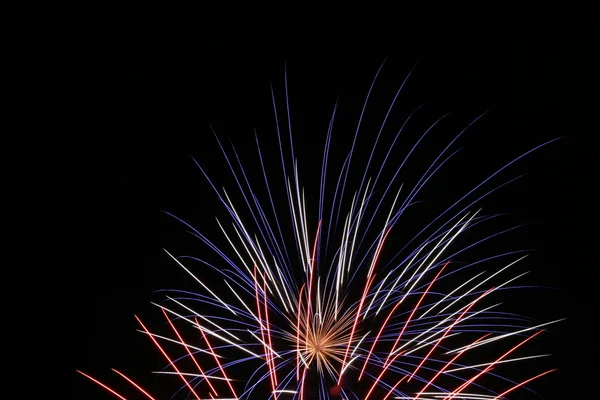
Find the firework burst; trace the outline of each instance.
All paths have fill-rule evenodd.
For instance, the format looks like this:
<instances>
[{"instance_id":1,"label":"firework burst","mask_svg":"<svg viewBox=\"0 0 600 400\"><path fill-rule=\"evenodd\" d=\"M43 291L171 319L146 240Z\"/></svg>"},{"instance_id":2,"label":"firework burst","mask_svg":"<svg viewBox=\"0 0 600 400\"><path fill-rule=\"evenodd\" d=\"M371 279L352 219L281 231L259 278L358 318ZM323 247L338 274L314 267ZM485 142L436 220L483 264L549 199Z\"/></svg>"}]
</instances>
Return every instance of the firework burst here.
<instances>
[{"instance_id":1,"label":"firework burst","mask_svg":"<svg viewBox=\"0 0 600 400\"><path fill-rule=\"evenodd\" d=\"M399 165L391 165L390 154L414 111L399 128L383 157L375 156L385 124L406 81L401 84L380 127L356 189L351 193L348 178L364 113L379 70L367 95L349 152L338 169L333 171L330 154L336 104L326 133L318 195L313 203L303 188L293 145L287 79L285 83L285 105L283 113L272 93L279 152L284 179L274 184L272 169L267 166L257 137L256 148L266 201L259 201L260 191L249 177L235 148L228 152L216 138L236 181L240 202L210 179L200 163L196 163L228 213L230 221L217 220L225 246L219 246L190 224L170 213L220 259L219 264L192 257L177 257L165 250L175 264L185 271L200 289L198 293L172 290L159 305L170 333L164 336L150 331L139 318L140 329L167 361L168 366L157 374L175 374L182 384L179 394L194 399L253 399L264 396L275 399L341 398L348 399L502 399L552 370L540 371L518 381L495 372L500 365L547 356L518 352L557 320L535 324L529 319L499 310L498 294L526 274L508 275L527 254L512 252L493 255L468 263L453 262L456 257L489 238L511 231L506 229L465 244L459 240L466 232L499 216L483 214L477 203L510 181L489 188L485 185L509 166L547 142L513 159L478 184L426 224L420 232L405 243L396 243L390 234L401 225L399 218L416 202L423 187L454 156L452 145L479 117L452 139L409 190L397 181L398 174L419 143L442 119L430 125ZM140 398L155 399L149 392L119 371L114 371L137 389ZM87 374L79 372L121 399L126 397ZM503 262L501 267L491 271L477 269L481 263ZM208 269L217 274L224 285L215 285L215 278L206 278ZM287 201L282 208L273 193L278 190ZM167 352L166 342L178 345L180 353ZM388 179L383 167L393 168L393 175Z\"/></svg>"}]
</instances>

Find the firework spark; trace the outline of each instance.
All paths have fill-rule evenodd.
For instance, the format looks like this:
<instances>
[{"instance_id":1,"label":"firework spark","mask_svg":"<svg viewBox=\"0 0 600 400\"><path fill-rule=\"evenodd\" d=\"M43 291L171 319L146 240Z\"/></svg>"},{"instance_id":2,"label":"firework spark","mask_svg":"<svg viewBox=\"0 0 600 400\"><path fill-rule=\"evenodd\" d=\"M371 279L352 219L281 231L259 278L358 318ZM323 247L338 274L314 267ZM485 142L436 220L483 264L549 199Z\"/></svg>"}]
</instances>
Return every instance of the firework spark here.
<instances>
[{"instance_id":1,"label":"firework spark","mask_svg":"<svg viewBox=\"0 0 600 400\"><path fill-rule=\"evenodd\" d=\"M242 200L237 206L226 189L219 190L200 165L196 163L230 216L230 224L217 221L229 249L221 249L190 224L171 214L222 259L217 266L198 258L168 256L199 285L200 293L174 292L159 306L170 329L170 337L151 333L138 317L140 327L169 364L156 374L176 375L182 384L180 391L195 399L252 399L267 389L273 399L307 399L310 393L320 399L339 397L346 399L500 399L554 370L542 371L519 382L493 372L499 365L543 357L548 354L535 354L507 357L543 332L542 328L559 321L535 325L528 319L498 310L497 294L524 275L506 276L506 271L526 257L518 252L498 254L463 265L451 260L485 240L509 231L501 231L466 244L458 240L464 233L498 216L483 214L476 204L509 181L486 189L488 183L510 165L547 143L538 146L502 166L435 217L407 243L394 243L391 235L400 224L399 220L435 173L453 157L452 146L468 127L453 138L409 191L395 180L416 146L441 119L431 124L386 183L382 173L398 137L413 114L409 115L382 158L374 156L382 131L408 76L398 89L375 140L359 184L351 198L347 195L348 177L363 116L381 67L370 86L349 152L337 175L335 191L325 191L331 166L330 152L336 105L326 134L316 215L309 212L313 205L300 184L300 174L292 141L287 76L285 80L285 113L280 112L272 90L273 105L284 180L281 186L272 185L257 138L256 142L267 202L260 202L235 149L229 153L216 138L234 177ZM193 260L221 275L227 289L218 294L202 271L191 265ZM124 374L114 371L137 389L140 396L153 400L152 395ZM287 200L286 208L277 207L272 192L281 187ZM476 270L481 263L504 260L503 267L490 271ZM169 354L161 342L178 344L182 351L179 355ZM449 288L446 282L459 270L467 277ZM121 399L127 398L87 374L79 372ZM377 159L381 159L373 178L366 178ZM504 352L493 356L499 342L506 345ZM484 362L476 357L487 352L493 357ZM480 384L484 377L493 379L494 385ZM282 221L288 212L290 230ZM293 238L295 249L285 245Z\"/></svg>"}]
</instances>

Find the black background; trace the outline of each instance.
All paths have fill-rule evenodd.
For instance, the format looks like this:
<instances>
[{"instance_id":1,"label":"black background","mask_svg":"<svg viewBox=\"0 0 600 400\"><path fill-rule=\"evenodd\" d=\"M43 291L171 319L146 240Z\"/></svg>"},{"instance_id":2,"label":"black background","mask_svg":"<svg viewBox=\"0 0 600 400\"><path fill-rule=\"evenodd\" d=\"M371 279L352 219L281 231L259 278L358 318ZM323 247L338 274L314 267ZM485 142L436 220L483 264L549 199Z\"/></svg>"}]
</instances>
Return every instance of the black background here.
<instances>
[{"instance_id":1,"label":"black background","mask_svg":"<svg viewBox=\"0 0 600 400\"><path fill-rule=\"evenodd\" d=\"M299 154L310 154L314 145L319 156L333 104L340 94L340 120L353 127L372 79L380 64L386 59L370 109L383 111L400 83L416 63L416 67L396 108L404 114L425 103L424 111L411 130L416 135L443 114L452 112L449 122L425 145L421 156L430 155L481 112L492 110L459 144L465 154L431 188L432 204L446 204L441 197L456 198L462 189L533 146L556 137L565 137L512 167L504 177L529 174L485 204L495 212L516 212L518 222L537 222L523 234L497 243L501 246L538 249L522 268L532 271L527 282L559 288L516 297L510 304L526 314L545 320L567 317L566 321L555 327L542 348L556 355L534 368L525 364L523 378L556 366L560 370L532 385L549 399L571 397L584 392L588 358L593 356L590 283L592 265L582 255L589 247L580 240L590 223L585 190L594 181L584 176L591 167L591 152L581 142L591 130L580 124L586 107L581 106L592 45L584 27L526 23L517 33L513 28L486 29L484 24L475 28L400 29L397 24L378 23L368 30L353 25L315 29L310 26L209 23L207 17L196 23L139 25L108 20L89 27L84 19L73 25L55 26L56 35L36 38L37 61L46 67L35 69L39 93L33 101L54 111L39 115L47 131L36 139L26 183L37 202L30 214L36 253L36 280L42 288L38 311L43 317L43 329L34 335L50 352L39 359L50 373L69 356L66 370L51 385L66 381L67 398L108 399L113 397L75 372L77 368L119 388L127 386L109 370L114 367L143 383L157 396L172 393L180 382L163 379L156 387L148 373L164 365L149 341L136 331L135 314L150 322L161 316L149 303L157 299L154 289L189 286L186 278L162 252L163 246L176 254L198 254L197 243L160 211L170 211L197 225L209 227L202 231L215 238L214 216L218 205L190 156L206 164L216 181L231 183L209 125L213 125L221 139L229 137L243 150L256 127L266 147L275 149L269 86L272 81L281 100L283 76L286 61ZM347 143L350 134L338 133L339 144ZM420 176L408 170L406 183ZM379 128L373 121L364 130Z\"/></svg>"}]
</instances>

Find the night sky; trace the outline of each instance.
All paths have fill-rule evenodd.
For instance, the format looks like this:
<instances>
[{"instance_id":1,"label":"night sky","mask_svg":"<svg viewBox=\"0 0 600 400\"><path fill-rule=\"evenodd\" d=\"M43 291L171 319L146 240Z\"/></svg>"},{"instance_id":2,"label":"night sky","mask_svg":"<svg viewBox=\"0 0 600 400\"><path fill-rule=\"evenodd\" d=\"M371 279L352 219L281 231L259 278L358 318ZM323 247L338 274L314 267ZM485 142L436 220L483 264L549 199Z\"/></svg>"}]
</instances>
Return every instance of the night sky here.
<instances>
[{"instance_id":1,"label":"night sky","mask_svg":"<svg viewBox=\"0 0 600 400\"><path fill-rule=\"evenodd\" d=\"M517 224L530 224L483 246L481 256L519 249L536 249L512 274L531 271L523 280L525 285L547 286L555 289L527 289L500 296L508 309L544 321L568 317L519 356L553 352L552 357L508 367L518 381L555 367L560 370L530 385L549 399L572 398L592 385L574 377L587 368L580 365L596 350L585 343L594 336L583 322L593 307L589 290L592 264L578 261L585 246L577 240L587 223L583 217L583 174L592 151L584 151L571 108L582 83L577 66L585 63L587 47L571 45L558 28L524 30L520 35L480 33L470 30L453 34L410 35L391 26L365 34L352 30L332 30L325 35L263 34L183 27L163 35L131 29L110 33L107 25L76 39L77 32L63 33L68 40L49 52L60 79L44 76L52 90L43 98L52 103L54 92L67 99L50 121L57 127L39 143L40 155L32 165L34 192L40 203L35 212L37 224L44 227L43 247L53 260L51 271L41 265L40 282L55 282L43 305L46 326L55 344L43 363L47 369L66 356L58 348L69 348L67 399L109 399L116 398L75 372L79 368L125 394L135 392L109 368L116 368L145 386L157 399L166 399L181 386L176 376L157 379L149 373L162 368L165 362L149 340L137 331L136 314L152 329L165 331L162 313L149 303L164 298L156 290L167 288L199 290L161 249L177 255L205 256L207 250L186 232L186 228L160 211L175 213L226 249L214 217L227 221L226 214L192 159L200 161L216 184L234 190L234 182L209 126L226 145L230 137L254 179L261 179L254 148L254 128L276 177L275 190L282 188L270 90L272 82L279 106L284 99L283 76L287 68L296 155L305 175L305 187L315 193L327 126L338 95L339 108L333 133L331 166L338 170L348 150L365 96L377 70L386 60L372 94L359 136L357 161L348 185L354 191L362 172L360 168L394 94L414 66L381 139L388 144L408 114L421 105L388 165L394 165L435 120L450 113L428 136L397 180L411 187L446 144L478 115L489 112L452 147L462 151L432 179L418 199L425 201L408 211L392 238L401 244L434 216L491 173L524 152L550 139L564 137L506 169L488 189L519 176L525 176L480 203L489 213L512 213L505 219L479 231L470 240ZM516 393L513 398L538 398L531 393Z\"/></svg>"}]
</instances>

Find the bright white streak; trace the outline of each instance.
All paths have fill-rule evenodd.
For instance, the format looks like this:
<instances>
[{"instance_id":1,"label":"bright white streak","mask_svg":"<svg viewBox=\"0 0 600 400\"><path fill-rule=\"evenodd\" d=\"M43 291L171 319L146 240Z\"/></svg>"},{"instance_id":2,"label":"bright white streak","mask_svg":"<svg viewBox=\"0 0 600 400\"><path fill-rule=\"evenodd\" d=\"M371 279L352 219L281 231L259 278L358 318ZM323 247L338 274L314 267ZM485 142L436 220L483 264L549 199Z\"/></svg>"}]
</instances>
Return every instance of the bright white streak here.
<instances>
[{"instance_id":1,"label":"bright white streak","mask_svg":"<svg viewBox=\"0 0 600 400\"><path fill-rule=\"evenodd\" d=\"M256 238L256 243L252 240L248 231L242 222L225 189L223 187L223 191L235 216L235 219L241 228L245 238L244 239L235 223L231 223L242 244L253 264L261 267L265 274L269 275L269 269L265 258ZM252 275L249 266L241 256L217 219L217 221L223 233L246 268L249 274ZM269 293L274 294L268 280L267 281L267 286ZM248 248L247 244L250 246L254 254L254 257ZM269 276L273 282L275 281L271 274Z\"/></svg>"},{"instance_id":2,"label":"bright white streak","mask_svg":"<svg viewBox=\"0 0 600 400\"><path fill-rule=\"evenodd\" d=\"M138 331L138 332L167 341L174 343L179 344L188 348L193 349L206 354L212 355L212 353L208 351L188 344L184 342L182 342L166 337L156 334L137 329L135 330ZM222 358L222 356L218 355L217 356L218 358Z\"/></svg>"},{"instance_id":3,"label":"bright white streak","mask_svg":"<svg viewBox=\"0 0 600 400\"><path fill-rule=\"evenodd\" d=\"M382 245L383 240L386 235L386 233L391 227L388 226L391 217L396 203L402 188L401 186L396 195L385 222L384 227L380 235L377 247L375 248L377 249L375 254L377 255ZM376 261L377 263L377 258L374 257L372 261L371 265L367 274L367 279L370 278L375 267ZM366 316L366 311L365 314Z\"/></svg>"},{"instance_id":4,"label":"bright white streak","mask_svg":"<svg viewBox=\"0 0 600 400\"><path fill-rule=\"evenodd\" d=\"M289 311L282 295L277 284L277 282L274 277L271 269L268 265L265 259L265 269L270 278L273 283L286 312L287 313L289 313ZM260 253L262 254L262 248L261 250L260 245L257 240L257 246L259 246Z\"/></svg>"},{"instance_id":5,"label":"bright white streak","mask_svg":"<svg viewBox=\"0 0 600 400\"><path fill-rule=\"evenodd\" d=\"M232 309L213 292L201 281L192 273L178 260L165 249L163 249L172 259L190 275L199 283L201 284L203 288L209 292L212 296L222 304L231 312L235 315L237 315L237 313Z\"/></svg>"},{"instance_id":6,"label":"bright white streak","mask_svg":"<svg viewBox=\"0 0 600 400\"><path fill-rule=\"evenodd\" d=\"M352 217L356 203L356 194L353 194L350 210L346 217L343 236L342 241L342 247L343 251L341 252L340 259L341 266L340 267L340 272L342 275L341 279L341 283L345 282L344 281L344 271L345 269L348 273L350 268L349 259L351 258L352 254L348 252L349 238L351 231L352 221ZM348 253L348 260L345 258Z\"/></svg>"},{"instance_id":7,"label":"bright white streak","mask_svg":"<svg viewBox=\"0 0 600 400\"><path fill-rule=\"evenodd\" d=\"M247 264L244 259L239 252L236 246L235 246L218 219L216 219L217 222L220 228L226 239L227 240L234 251L238 256L244 266L250 275L252 275L252 274ZM245 248L244 242L242 239L242 243ZM240 234L236 232L240 238L241 240ZM246 247L246 251L248 251L247 249Z\"/></svg>"},{"instance_id":8,"label":"bright white streak","mask_svg":"<svg viewBox=\"0 0 600 400\"><path fill-rule=\"evenodd\" d=\"M538 358L550 356L552 354L541 354L543 355L538 355L522 357L499 361L474 365L458 368L443 371L445 372L443 373L448 373L462 370L471 369L479 367L499 364L512 362L525 360Z\"/></svg>"},{"instance_id":9,"label":"bright white streak","mask_svg":"<svg viewBox=\"0 0 600 400\"><path fill-rule=\"evenodd\" d=\"M360 346L360 345L362 342L367 336L372 331L368 331L360 340L354 348L350 355L352 357L356 351Z\"/></svg>"},{"instance_id":10,"label":"bright white streak","mask_svg":"<svg viewBox=\"0 0 600 400\"><path fill-rule=\"evenodd\" d=\"M421 274L415 281L410 288L403 297L402 302L409 294L432 266L439 257L445 250L454 240L466 227L472 219L476 216L478 212L476 212L463 225L451 238L437 254ZM457 227L468 214L466 214L442 237L436 246L431 250L427 256L416 269L409 281L410 282L425 263L428 259L444 241L449 234Z\"/></svg>"},{"instance_id":11,"label":"bright white streak","mask_svg":"<svg viewBox=\"0 0 600 400\"><path fill-rule=\"evenodd\" d=\"M256 261L246 245L247 242L252 248L257 258L261 258L258 251L255 248L248 232L244 225L227 193L225 189L223 188L224 195L228 201L230 207L235 216L235 220L239 225L244 233L245 239L242 238L239 231L237 226L233 222L232 224L241 242L249 256L252 260L253 264L258 264L262 266L262 264ZM220 223L217 218L217 222L218 222L221 229L227 238L230 244L234 249L238 255L248 271L251 274L249 267L241 256L232 242L227 235L224 229Z\"/></svg>"},{"instance_id":12,"label":"bright white streak","mask_svg":"<svg viewBox=\"0 0 600 400\"><path fill-rule=\"evenodd\" d=\"M162 371L152 371L152 373L157 374L176 375L180 375L197 377L201 377L206 379L210 379L228 381L235 381L232 379L201 374L187 373L178 372Z\"/></svg>"},{"instance_id":13,"label":"bright white streak","mask_svg":"<svg viewBox=\"0 0 600 400\"><path fill-rule=\"evenodd\" d=\"M305 256L307 264L307 270L312 273L309 269L311 265L310 260L310 246L308 240L305 209L302 205L300 185L299 185L297 165L297 158L294 163L295 180L296 188L296 195L298 203L298 211L300 218L301 230L303 234L302 236L304 244L305 250ZM304 192L302 189L302 197L304 197Z\"/></svg>"},{"instance_id":14,"label":"bright white streak","mask_svg":"<svg viewBox=\"0 0 600 400\"><path fill-rule=\"evenodd\" d=\"M517 331L505 334L478 342L477 344L472 346L474 348L498 340L515 335L521 333L529 331L565 320L565 318L560 319L545 323L534 326ZM446 355L454 353L460 351L464 348L469 346L465 346L456 349L445 353Z\"/></svg>"},{"instance_id":15,"label":"bright white streak","mask_svg":"<svg viewBox=\"0 0 600 400\"><path fill-rule=\"evenodd\" d=\"M340 377L342 376L345 371L351 364L354 361L359 357L361 356L359 355L357 355L349 361L345 366L340 373Z\"/></svg>"},{"instance_id":16,"label":"bright white streak","mask_svg":"<svg viewBox=\"0 0 600 400\"><path fill-rule=\"evenodd\" d=\"M434 326L423 332L395 350L391 352L391 356L407 346L414 341L420 337L428 333L435 328L445 323L451 319L455 315L461 312L468 307L479 299L476 299L471 302L455 312ZM502 303L498 303L480 311L467 316L462 319L462 322L466 320L501 304ZM444 330L442 330L434 333L425 340L428 340L438 334L444 332Z\"/></svg>"},{"instance_id":17,"label":"bright white streak","mask_svg":"<svg viewBox=\"0 0 600 400\"><path fill-rule=\"evenodd\" d=\"M419 337L447 321L455 315L463 310L467 308L476 301L479 299L476 299L471 302L455 312L442 321L416 337L398 349L399 350L406 346ZM490 309L497 306L502 303L499 303L492 306L474 313L465 317L461 319L461 323L462 322ZM525 274L525 273L509 280L488 292L486 296L492 293L514 280ZM490 341L490 339L480 342L475 346L470 345L464 346L458 350L461 350L467 348L473 348ZM469 293L467 292L460 296L457 300L461 299ZM440 331L433 334L429 337L432 337L439 333L444 331ZM455 351L448 352L445 354L450 354ZM508 335L514 334L513 332ZM396 351L392 352L393 355Z\"/></svg>"},{"instance_id":18,"label":"bright white streak","mask_svg":"<svg viewBox=\"0 0 600 400\"><path fill-rule=\"evenodd\" d=\"M309 368L309 366L306 361L305 361L300 349L297 350L297 351L299 355L300 360L302 361L307 369Z\"/></svg>"},{"instance_id":19,"label":"bright white streak","mask_svg":"<svg viewBox=\"0 0 600 400\"><path fill-rule=\"evenodd\" d=\"M491 400L495 399L494 395L486 395L467 393L461 393L460 396L462 398L472 400ZM428 398L423 398L423 400L429 399L433 400L446 398L453 393L451 392L447 393L441 392L424 392L423 394L433 396ZM394 397L397 399L414 400L414 397Z\"/></svg>"},{"instance_id":20,"label":"bright white streak","mask_svg":"<svg viewBox=\"0 0 600 400\"><path fill-rule=\"evenodd\" d=\"M465 398L466 399L474 399L472 400L479 399L494 399L494 395L486 395L470 393L461 393L460 396ZM446 398L448 395L448 393L434 392L423 393L432 395L436 398Z\"/></svg>"},{"instance_id":21,"label":"bright white streak","mask_svg":"<svg viewBox=\"0 0 600 400\"><path fill-rule=\"evenodd\" d=\"M376 298L380 291L383 287L387 279L390 275L391 274L387 274L378 286L378 288L369 305L367 308L367 311L371 308ZM363 317L363 321L366 317L366 311Z\"/></svg>"},{"instance_id":22,"label":"bright white streak","mask_svg":"<svg viewBox=\"0 0 600 400\"><path fill-rule=\"evenodd\" d=\"M310 250L310 245L309 240L307 220L306 211L305 192L303 187L302 192L302 212L303 220L302 218L304 232L305 242L307 254L307 261L309 269L311 276L313 273L313 264L311 256L313 254Z\"/></svg>"},{"instance_id":23,"label":"bright white streak","mask_svg":"<svg viewBox=\"0 0 600 400\"><path fill-rule=\"evenodd\" d=\"M354 254L354 249L357 235L359 226L362 219L362 215L363 211L366 201L366 197L368 190L370 184L371 178L369 178L363 197L358 213L355 227L354 234L351 246L350 254L348 262L347 273L349 273L352 259L352 255ZM402 189L402 184L401 187Z\"/></svg>"},{"instance_id":24,"label":"bright white streak","mask_svg":"<svg viewBox=\"0 0 600 400\"><path fill-rule=\"evenodd\" d=\"M434 340L426 341L420 341L415 348L404 354L408 355L434 343L438 341L440 339L432 339ZM440 330L442 331L436 332L426 339L424 340L428 340L432 338L438 334L444 332L444 330ZM446 335L446 339L447 338L461 334L461 332L457 332Z\"/></svg>"},{"instance_id":25,"label":"bright white streak","mask_svg":"<svg viewBox=\"0 0 600 400\"><path fill-rule=\"evenodd\" d=\"M465 293L465 295L470 293L474 290L481 286L483 284L513 265L527 257L527 255L526 255L509 264L493 274L481 282ZM450 304L440 311L439 310L438 315L443 312L450 307L459 300L459 299L463 297L461 296Z\"/></svg>"},{"instance_id":26,"label":"bright white streak","mask_svg":"<svg viewBox=\"0 0 600 400\"><path fill-rule=\"evenodd\" d=\"M449 293L443 298L439 301L435 303L423 314L422 314L420 318L422 318L426 315L437 306L442 303L450 296L465 286L470 282L486 272L487 271L483 271L478 274L474 276Z\"/></svg>"},{"instance_id":27,"label":"bright white streak","mask_svg":"<svg viewBox=\"0 0 600 400\"><path fill-rule=\"evenodd\" d=\"M264 327L261 320L254 314L246 304L238 295L235 291L229 284L225 278L224 280L225 284L227 285L233 294L237 297L240 302L246 309L254 318L259 324L260 325Z\"/></svg>"},{"instance_id":28,"label":"bright white streak","mask_svg":"<svg viewBox=\"0 0 600 400\"><path fill-rule=\"evenodd\" d=\"M290 289L285 285L283 284L284 280L280 269L275 259L273 261L278 274L283 286L284 290L284 294L285 294L290 306L290 310L296 308L294 307L291 299L287 289Z\"/></svg>"},{"instance_id":29,"label":"bright white streak","mask_svg":"<svg viewBox=\"0 0 600 400\"><path fill-rule=\"evenodd\" d=\"M337 320L338 311L339 307L339 295L340 287L343 282L343 262L345 258L346 240L350 215L347 215L344 226L342 240L342 247L340 248L340 252L336 276L335 299L335 306L334 319Z\"/></svg>"},{"instance_id":30,"label":"bright white streak","mask_svg":"<svg viewBox=\"0 0 600 400\"><path fill-rule=\"evenodd\" d=\"M247 331L266 347L274 354L279 358L282 358L278 353L274 351L274 349L267 344L251 331L248 328Z\"/></svg>"},{"instance_id":31,"label":"bright white streak","mask_svg":"<svg viewBox=\"0 0 600 400\"><path fill-rule=\"evenodd\" d=\"M321 278L319 274L317 281L317 302L318 312L320 320L320 323L321 327L323 323L322 312L321 300L320 291L320 284Z\"/></svg>"},{"instance_id":32,"label":"bright white streak","mask_svg":"<svg viewBox=\"0 0 600 400\"><path fill-rule=\"evenodd\" d=\"M267 274L266 270L266 266L263 264L262 259L259 253L254 246L252 240L250 240L249 236L242 224L243 231L246 237L246 239L243 238L237 226L233 222L232 224L233 228L246 252L252 261L253 265L256 265L262 268L263 272L261 269L258 269L261 278L266 279L262 276ZM217 223L218 223L223 233L238 256L248 272L250 276L251 274L250 267L240 254L235 246L228 236L226 232L217 219ZM249 244L254 252L259 261L257 261L248 248L247 244ZM267 288L272 295L273 293L271 287L267 279ZM241 225L241 221L237 222Z\"/></svg>"},{"instance_id":33,"label":"bright white streak","mask_svg":"<svg viewBox=\"0 0 600 400\"><path fill-rule=\"evenodd\" d=\"M293 224L298 242L297 244L300 253L300 257L303 261L309 257L304 257L303 247L301 242L301 238L300 231L298 225L298 220L297 220L295 207L292 202L291 207ZM287 182L287 187L290 198L294 198L292 191L289 176ZM306 263L302 262L303 271L307 274L307 269L305 264Z\"/></svg>"},{"instance_id":34,"label":"bright white streak","mask_svg":"<svg viewBox=\"0 0 600 400\"><path fill-rule=\"evenodd\" d=\"M472 219L476 216L478 212L476 212L463 225L451 238L437 254L408 290L403 296L400 302L400 305L429 270L436 261L445 250L454 240L466 227ZM468 214L466 214L450 229L446 233L438 242L434 247L423 260L420 265L416 268L412 276L407 282L410 282L421 269L422 267L428 259L444 241L449 234L465 219ZM363 319L367 316L368 308L365 312Z\"/></svg>"},{"instance_id":35,"label":"bright white streak","mask_svg":"<svg viewBox=\"0 0 600 400\"><path fill-rule=\"evenodd\" d=\"M392 287L388 292L388 293L384 299L384 300L378 309L375 315L377 315L381 310L388 298L394 290L396 286L397 285L404 274L412 264L412 263L417 257L425 246L422 246L417 252L413 258L409 261L408 265L404 268L403 269L399 277L397 278ZM393 271L387 274L390 275Z\"/></svg>"},{"instance_id":36,"label":"bright white streak","mask_svg":"<svg viewBox=\"0 0 600 400\"><path fill-rule=\"evenodd\" d=\"M241 346L218 334L187 318L163 306L153 303L155 305L177 316L195 326L201 330L230 344L252 355L257 358L261 359L264 358L260 356Z\"/></svg>"},{"instance_id":37,"label":"bright white streak","mask_svg":"<svg viewBox=\"0 0 600 400\"><path fill-rule=\"evenodd\" d=\"M238 341L240 341L240 339L217 324L211 321L184 304L168 296L167 297L168 299L178 304L184 308L191 312L196 316L198 317L224 332L233 338ZM157 305L159 304L153 303L151 303Z\"/></svg>"}]
</instances>

